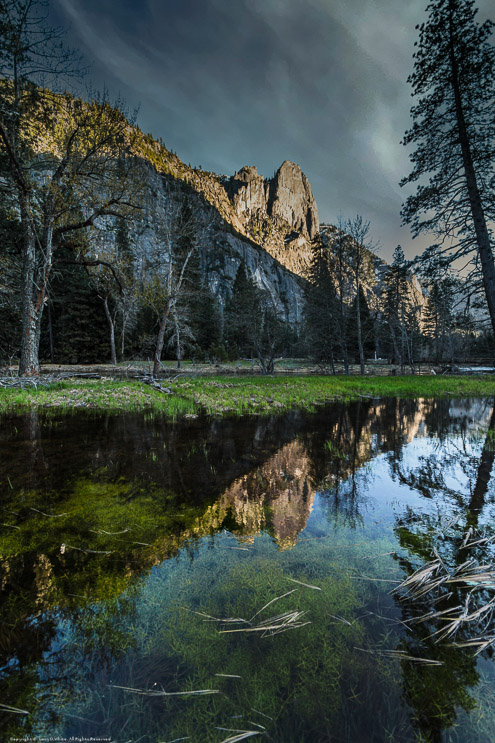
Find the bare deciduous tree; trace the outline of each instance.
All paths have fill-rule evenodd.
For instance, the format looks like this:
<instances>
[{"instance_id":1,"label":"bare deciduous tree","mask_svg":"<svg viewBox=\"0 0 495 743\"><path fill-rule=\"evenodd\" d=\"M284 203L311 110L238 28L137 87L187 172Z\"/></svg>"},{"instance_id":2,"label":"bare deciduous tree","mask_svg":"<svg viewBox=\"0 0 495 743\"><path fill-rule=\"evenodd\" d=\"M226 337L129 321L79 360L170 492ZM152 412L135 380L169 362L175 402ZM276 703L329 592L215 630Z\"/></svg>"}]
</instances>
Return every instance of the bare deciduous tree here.
<instances>
[{"instance_id":1,"label":"bare deciduous tree","mask_svg":"<svg viewBox=\"0 0 495 743\"><path fill-rule=\"evenodd\" d=\"M347 255L354 286L355 299L357 340L360 363L360 371L363 376L365 372L365 363L360 301L360 290L375 283L374 263L375 253L377 246L370 238L370 222L364 220L359 214L352 219L347 219L344 225L344 231L348 237Z\"/></svg>"},{"instance_id":2,"label":"bare deciduous tree","mask_svg":"<svg viewBox=\"0 0 495 743\"><path fill-rule=\"evenodd\" d=\"M107 96L94 96L89 103L65 94L56 94L42 84L46 79L50 82L64 75L76 74L79 68L77 56L65 50L62 43L63 33L46 25L45 15L48 5L44 0L4 0L0 7L0 60L2 79L0 86L0 148L9 163L10 183L20 217L22 233L22 330L19 374L34 375L40 373L38 356L41 323L55 252L63 237L70 233L88 229L107 215L121 215L136 210L138 183L133 177L134 160L129 154L131 130L121 103L110 105Z\"/></svg>"},{"instance_id":3,"label":"bare deciduous tree","mask_svg":"<svg viewBox=\"0 0 495 743\"><path fill-rule=\"evenodd\" d=\"M168 334L177 351L177 360L180 366L184 339L191 336L186 298L188 293L200 291L200 286L193 285L197 278L191 275L191 268L208 231L208 220L202 222L186 196L164 180L163 201L157 205L153 215L153 220L157 226L158 242L149 254L144 258L141 279L141 295L144 303L151 307L158 321L158 330L155 347L153 365L153 376L159 373L162 353Z\"/></svg>"}]
</instances>

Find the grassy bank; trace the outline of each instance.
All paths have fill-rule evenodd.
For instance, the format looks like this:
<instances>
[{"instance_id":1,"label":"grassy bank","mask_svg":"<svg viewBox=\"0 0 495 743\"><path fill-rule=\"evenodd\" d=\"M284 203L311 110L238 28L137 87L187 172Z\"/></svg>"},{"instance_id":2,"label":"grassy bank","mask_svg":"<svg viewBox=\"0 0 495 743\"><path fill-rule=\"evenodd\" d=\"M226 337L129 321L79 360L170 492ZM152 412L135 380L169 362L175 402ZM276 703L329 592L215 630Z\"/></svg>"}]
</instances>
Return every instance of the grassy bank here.
<instances>
[{"instance_id":1,"label":"grassy bank","mask_svg":"<svg viewBox=\"0 0 495 743\"><path fill-rule=\"evenodd\" d=\"M296 408L310 410L316 406L333 400L352 399L361 396L435 397L446 395L460 397L495 396L495 375L480 377L441 377L437 376L369 377L284 376L268 377L201 377L177 379L172 386L173 394L168 395L136 381L100 380L96 381L67 380L46 388L22 390L16 389L0 389L0 412L15 411L19 412L35 408L64 410L81 409L97 409L112 412L152 409L175 418L205 412L211 415L270 413Z\"/></svg>"}]
</instances>

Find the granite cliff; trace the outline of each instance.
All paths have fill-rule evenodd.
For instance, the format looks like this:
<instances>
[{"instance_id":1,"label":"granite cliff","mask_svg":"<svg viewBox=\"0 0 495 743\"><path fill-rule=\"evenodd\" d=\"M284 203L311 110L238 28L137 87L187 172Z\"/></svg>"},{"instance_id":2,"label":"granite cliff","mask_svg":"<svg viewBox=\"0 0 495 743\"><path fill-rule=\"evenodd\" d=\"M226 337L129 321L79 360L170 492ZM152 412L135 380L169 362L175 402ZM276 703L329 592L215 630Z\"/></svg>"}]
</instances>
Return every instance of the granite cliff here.
<instances>
[{"instance_id":1,"label":"granite cliff","mask_svg":"<svg viewBox=\"0 0 495 743\"><path fill-rule=\"evenodd\" d=\"M161 143L154 140L148 135L140 135L134 146L135 153L143 161L143 177L147 185L148 214L135 228L136 241L145 253L157 248L160 239L159 230L160 215L165 214L168 201L187 198L193 206L199 224L208 235L202 246L202 264L210 286L223 306L229 295L241 260L258 286L269 292L277 308L279 315L292 324L302 320L304 276L310 259L310 242L319 232L318 212L308 179L297 164L285 161L271 179L265 179L254 166L243 167L230 178L187 166Z\"/></svg>"},{"instance_id":2,"label":"granite cliff","mask_svg":"<svg viewBox=\"0 0 495 743\"><path fill-rule=\"evenodd\" d=\"M188 198L207 238L202 244L202 267L210 286L223 306L230 293L239 265L243 262L254 281L271 295L280 317L292 324L299 324L303 318L305 277L311 258L311 242L319 236L325 241L335 233L336 228L328 225L320 226L317 206L308 180L298 164L285 160L271 178L264 178L253 165L244 166L231 176L221 175L186 165L162 143L138 131L138 136L134 141L134 152L142 160L150 205L148 216L137 228L140 243L144 251L156 248L160 240L159 230L160 214L166 213L167 201ZM375 264L376 281L367 288L368 297L377 309L380 302L379 296L388 264L376 257ZM413 276L411 280L418 305L423 302L422 288Z\"/></svg>"},{"instance_id":3,"label":"granite cliff","mask_svg":"<svg viewBox=\"0 0 495 743\"><path fill-rule=\"evenodd\" d=\"M308 179L297 164L286 160L271 179L266 179L259 175L255 166L245 166L225 182L226 189L237 216L242 220L246 233L286 267L298 274L303 274L309 263L310 255L310 241L315 238L319 230L318 212Z\"/></svg>"}]
</instances>

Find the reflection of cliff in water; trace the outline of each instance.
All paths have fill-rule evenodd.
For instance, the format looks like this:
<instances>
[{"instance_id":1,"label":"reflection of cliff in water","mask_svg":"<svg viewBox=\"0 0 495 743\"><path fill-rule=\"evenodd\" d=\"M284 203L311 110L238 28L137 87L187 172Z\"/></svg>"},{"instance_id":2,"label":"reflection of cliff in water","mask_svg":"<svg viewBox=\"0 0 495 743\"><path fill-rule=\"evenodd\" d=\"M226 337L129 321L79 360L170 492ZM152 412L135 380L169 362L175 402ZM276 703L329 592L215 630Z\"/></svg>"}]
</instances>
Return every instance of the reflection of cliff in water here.
<instances>
[{"instance_id":1,"label":"reflection of cliff in water","mask_svg":"<svg viewBox=\"0 0 495 743\"><path fill-rule=\"evenodd\" d=\"M280 547L285 548L295 544L298 535L305 527L313 505L314 493L309 475L310 465L306 450L298 438L282 447L261 466L234 481L224 492L217 503L218 507L230 510L233 520L239 531L252 541L255 535L263 530L272 534Z\"/></svg>"},{"instance_id":2,"label":"reflection of cliff in water","mask_svg":"<svg viewBox=\"0 0 495 743\"><path fill-rule=\"evenodd\" d=\"M375 403L365 398L350 404L332 404L314 416L295 412L278 418L184 421L174 424L162 418L133 415L100 417L72 416L44 421L33 412L21 418L5 419L0 442L0 480L10 485L5 489L2 515L0 584L7 590L35 591L44 606L57 604L68 594L95 594L121 591L127 580L176 553L185 542L226 529L243 539L251 539L262 530L268 531L282 548L294 545L310 514L316 490L324 495L330 512L344 515L351 524L359 518L360 499L367 498L366 463L382 452L387 456L394 478L427 496L450 493L445 483L448 467L462 455L465 469L471 472L469 523L475 527L493 462L493 451L487 443L483 449L481 464L449 444L448 431L460 434L461 445L491 418L491 405L477 401L471 404L448 400L383 400ZM403 462L403 447L413 438L432 434L438 438L435 452L410 466ZM72 545L62 555L61 544Z\"/></svg>"},{"instance_id":3,"label":"reflection of cliff in water","mask_svg":"<svg viewBox=\"0 0 495 743\"><path fill-rule=\"evenodd\" d=\"M327 494L334 509L357 513L357 500L367 492L364 465L377 455L385 452L395 477L414 488L441 486L450 453L446 450L409 471L402 461L403 447L415 437L435 434L440 441L451 431L466 436L490 415L491 407L478 401L469 404L448 400L386 400L374 402L364 398L356 403L330 405L314 416L296 412L276 418L184 421L174 424L162 418L137 415L94 417L82 415L44 421L35 413L5 421L4 438L0 438L0 481L11 483L6 494L12 501L12 525L3 529L2 538L18 546L1 551L4 556L35 550L59 561L60 542L85 546L75 540L83 534L90 549L105 549L104 533L128 528L125 515L152 525L143 533L133 532L134 542L126 536L118 546L128 561L127 572L158 562L179 547L182 541L226 528L247 539L262 530L268 530L282 547L292 545L305 526L316 490ZM59 514L69 511L68 516L52 523L52 529L44 529L42 512ZM28 529L30 539L14 541L12 528ZM71 518L77 504L93 504L79 519ZM478 501L479 486L474 489L473 498ZM2 512L8 522L8 502ZM34 564L34 554L22 564ZM486 471L491 453L485 452ZM21 505L15 500L22 494ZM38 532L35 546L33 532Z\"/></svg>"}]
</instances>

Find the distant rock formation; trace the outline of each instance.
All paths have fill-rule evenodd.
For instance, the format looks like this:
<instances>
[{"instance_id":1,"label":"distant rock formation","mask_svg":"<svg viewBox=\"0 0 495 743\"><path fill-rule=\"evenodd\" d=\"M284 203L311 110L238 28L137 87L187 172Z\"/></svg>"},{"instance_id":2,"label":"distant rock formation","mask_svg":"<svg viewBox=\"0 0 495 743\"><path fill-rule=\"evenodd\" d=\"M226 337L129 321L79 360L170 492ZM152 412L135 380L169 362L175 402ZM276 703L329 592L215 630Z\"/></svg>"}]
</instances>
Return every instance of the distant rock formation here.
<instances>
[{"instance_id":1,"label":"distant rock formation","mask_svg":"<svg viewBox=\"0 0 495 743\"><path fill-rule=\"evenodd\" d=\"M309 181L298 165L289 161L284 161L274 177L269 182L268 214L273 217L279 216L292 226L297 231L312 240L318 233L319 229L318 211Z\"/></svg>"},{"instance_id":2,"label":"distant rock formation","mask_svg":"<svg viewBox=\"0 0 495 743\"><path fill-rule=\"evenodd\" d=\"M228 183L227 192L233 203L236 213L241 219L248 220L259 211L266 212L268 196L268 184L265 185L265 180L262 175L258 174L256 166L246 166L242 168L231 177Z\"/></svg>"},{"instance_id":3,"label":"distant rock formation","mask_svg":"<svg viewBox=\"0 0 495 743\"><path fill-rule=\"evenodd\" d=\"M188 206L194 211L197 233L207 237L200 240L201 267L207 283L223 308L231 294L239 266L243 265L257 286L267 292L279 317L293 326L302 323L304 304L304 279L289 269L268 250L247 235L241 220L233 213L238 223L228 217L227 209L219 197L215 201L213 188L209 193L209 198L205 197L206 188L191 188L189 184L176 176L157 172L150 164L143 163L143 181L147 184L146 211L142 220L136 220L130 231L130 238L135 246L137 267L142 265L146 256L157 254L162 250L167 253L164 244L162 223L167 220L167 210L173 211L169 205L188 199ZM228 204L233 209L223 187L220 187ZM210 176L204 176L203 181L209 184Z\"/></svg>"},{"instance_id":4,"label":"distant rock formation","mask_svg":"<svg viewBox=\"0 0 495 743\"><path fill-rule=\"evenodd\" d=\"M238 216L249 222L254 217L262 218L278 218L287 224L287 236L294 231L310 240L316 236L319 230L318 212L309 181L298 165L285 160L272 179L265 180L257 171L256 166L245 166L230 179L227 190Z\"/></svg>"}]
</instances>

